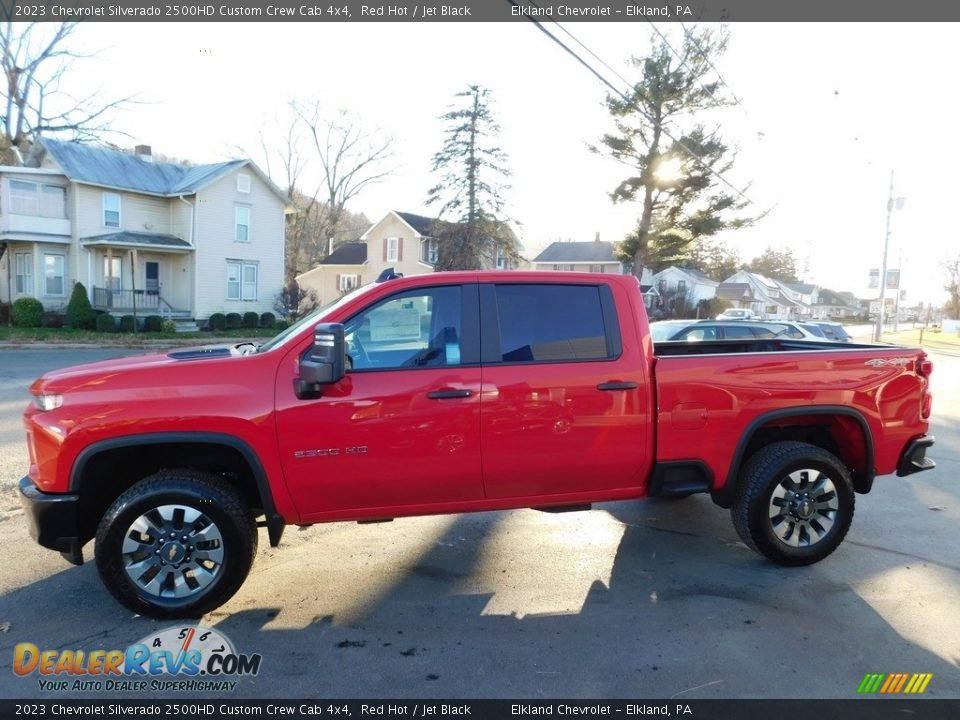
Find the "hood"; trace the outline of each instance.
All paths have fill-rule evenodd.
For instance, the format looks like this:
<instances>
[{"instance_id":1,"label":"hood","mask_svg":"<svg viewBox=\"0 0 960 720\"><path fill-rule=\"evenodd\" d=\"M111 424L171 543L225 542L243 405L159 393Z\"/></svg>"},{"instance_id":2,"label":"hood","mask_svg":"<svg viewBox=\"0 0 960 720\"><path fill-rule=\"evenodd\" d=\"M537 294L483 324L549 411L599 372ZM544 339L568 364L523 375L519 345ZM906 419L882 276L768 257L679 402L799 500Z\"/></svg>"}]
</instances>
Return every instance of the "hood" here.
<instances>
[{"instance_id":1,"label":"hood","mask_svg":"<svg viewBox=\"0 0 960 720\"><path fill-rule=\"evenodd\" d=\"M30 392L37 395L41 392L64 393L103 384L115 376L133 371L170 370L173 366L218 360L231 359L243 355L233 345L210 345L190 348L179 348L168 352L118 358L68 367L47 372L31 385Z\"/></svg>"}]
</instances>

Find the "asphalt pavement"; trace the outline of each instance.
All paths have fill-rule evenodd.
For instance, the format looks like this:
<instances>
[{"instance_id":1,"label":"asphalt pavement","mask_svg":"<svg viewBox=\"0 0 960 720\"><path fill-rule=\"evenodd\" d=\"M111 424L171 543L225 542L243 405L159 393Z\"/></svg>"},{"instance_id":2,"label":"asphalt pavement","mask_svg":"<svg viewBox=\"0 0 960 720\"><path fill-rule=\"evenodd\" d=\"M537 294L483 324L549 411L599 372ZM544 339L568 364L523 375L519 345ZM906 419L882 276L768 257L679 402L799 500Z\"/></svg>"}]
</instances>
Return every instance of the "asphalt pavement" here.
<instances>
[{"instance_id":1,"label":"asphalt pavement","mask_svg":"<svg viewBox=\"0 0 960 720\"><path fill-rule=\"evenodd\" d=\"M923 697L960 698L960 358L933 353L935 470L908 478L881 477L870 495L857 497L857 513L846 542L830 558L812 567L788 569L774 566L741 545L728 516L706 497L603 504L588 513L545 514L533 510L407 519L372 526L341 523L287 530L280 548L270 548L263 531L258 556L248 581L228 604L203 618L202 624L226 634L240 652L262 654L259 675L240 678L234 690L213 697L366 698L854 698L865 673L933 673ZM23 678L12 673L14 645L29 642L41 649L118 649L177 624L134 617L104 591L91 561L76 569L29 539L13 486L26 470L27 458L20 418L29 382L45 369L124 354L118 351L0 350L0 697L86 697L81 691L42 691L36 674ZM91 694L138 698L132 691Z\"/></svg>"}]
</instances>

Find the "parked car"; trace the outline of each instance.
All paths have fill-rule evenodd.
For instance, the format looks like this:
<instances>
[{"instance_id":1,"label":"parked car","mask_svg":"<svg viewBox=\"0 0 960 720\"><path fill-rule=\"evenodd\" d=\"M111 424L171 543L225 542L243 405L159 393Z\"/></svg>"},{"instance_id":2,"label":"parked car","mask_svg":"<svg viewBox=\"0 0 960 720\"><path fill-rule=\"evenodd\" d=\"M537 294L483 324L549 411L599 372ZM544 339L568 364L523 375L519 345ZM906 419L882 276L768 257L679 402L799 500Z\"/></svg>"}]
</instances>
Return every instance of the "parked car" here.
<instances>
[{"instance_id":1,"label":"parked car","mask_svg":"<svg viewBox=\"0 0 960 720\"><path fill-rule=\"evenodd\" d=\"M787 321L763 321L672 320L651 323L651 334L654 342L675 341L692 341L784 337L793 339L822 341L829 340L816 324Z\"/></svg>"},{"instance_id":2,"label":"parked car","mask_svg":"<svg viewBox=\"0 0 960 720\"><path fill-rule=\"evenodd\" d=\"M847 333L842 324L834 322L821 322L819 321L813 324L820 328L827 339L833 340L839 342L852 342L852 337Z\"/></svg>"},{"instance_id":3,"label":"parked car","mask_svg":"<svg viewBox=\"0 0 960 720\"><path fill-rule=\"evenodd\" d=\"M688 320L686 321L663 321L651 323L651 334L654 342L672 341L703 341L733 339L774 338L778 334L775 330L764 323L749 321Z\"/></svg>"},{"instance_id":4,"label":"parked car","mask_svg":"<svg viewBox=\"0 0 960 720\"><path fill-rule=\"evenodd\" d=\"M230 600L250 571L262 533L277 547L286 526L338 521L385 521L404 516L532 508L550 511L588 509L595 502L708 493L718 506L730 509L735 530L746 545L782 566L807 565L824 559L842 543L854 516L855 494L869 493L877 476L930 470L931 363L920 348L856 345L845 349L785 337L652 345L637 278L610 274L557 272L463 272L393 277L363 287L303 319L261 346L250 343L123 358L48 372L30 386L33 401L24 412L30 468L18 487L32 537L78 566L91 539L99 577L116 599L135 613L153 618L198 617ZM305 584L324 581L303 564L289 567ZM74 600L49 593L45 613L56 613ZM902 550L909 550L910 537L899 535Z\"/></svg>"},{"instance_id":5,"label":"parked car","mask_svg":"<svg viewBox=\"0 0 960 720\"><path fill-rule=\"evenodd\" d=\"M750 320L759 319L759 316L751 310L747 309L729 308L716 316L716 320Z\"/></svg>"}]
</instances>

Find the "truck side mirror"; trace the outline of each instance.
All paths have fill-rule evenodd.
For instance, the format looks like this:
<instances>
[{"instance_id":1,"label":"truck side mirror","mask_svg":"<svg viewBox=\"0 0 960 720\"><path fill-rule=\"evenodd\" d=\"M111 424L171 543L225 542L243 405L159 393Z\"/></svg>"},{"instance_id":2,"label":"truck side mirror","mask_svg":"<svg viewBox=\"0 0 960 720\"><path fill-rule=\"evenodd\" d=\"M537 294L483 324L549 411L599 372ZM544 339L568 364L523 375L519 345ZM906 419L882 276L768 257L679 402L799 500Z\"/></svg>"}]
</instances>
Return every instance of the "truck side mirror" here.
<instances>
[{"instance_id":1,"label":"truck side mirror","mask_svg":"<svg viewBox=\"0 0 960 720\"><path fill-rule=\"evenodd\" d=\"M296 384L296 393L300 398L321 396L324 385L329 385L337 382L345 376L345 353L344 326L339 323L319 323L314 330L314 346L299 362L299 371L300 377Z\"/></svg>"}]
</instances>

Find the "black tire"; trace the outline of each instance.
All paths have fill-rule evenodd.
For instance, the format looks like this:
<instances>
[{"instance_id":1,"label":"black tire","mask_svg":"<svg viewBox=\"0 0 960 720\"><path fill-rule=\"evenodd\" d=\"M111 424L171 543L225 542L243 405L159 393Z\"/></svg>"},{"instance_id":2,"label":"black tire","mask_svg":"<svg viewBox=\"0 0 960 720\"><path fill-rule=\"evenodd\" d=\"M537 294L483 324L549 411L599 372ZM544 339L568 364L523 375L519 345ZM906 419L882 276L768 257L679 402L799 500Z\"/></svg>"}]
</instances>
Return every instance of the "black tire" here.
<instances>
[{"instance_id":1,"label":"black tire","mask_svg":"<svg viewBox=\"0 0 960 720\"><path fill-rule=\"evenodd\" d=\"M118 497L104 515L98 527L95 544L96 563L102 582L119 602L137 614L153 618L196 618L220 606L235 594L247 576L257 549L258 533L252 512L235 490L215 476L188 470L163 470L141 480ZM159 556L161 549L169 549L169 557L177 559L175 564ZM150 531L141 533L133 527L134 523ZM168 536L167 530L179 537Z\"/></svg>"},{"instance_id":2,"label":"black tire","mask_svg":"<svg viewBox=\"0 0 960 720\"><path fill-rule=\"evenodd\" d=\"M855 504L855 495L849 471L837 457L823 449L803 442L785 441L772 444L756 452L743 467L731 515L738 534L747 546L779 564L789 566L808 565L819 561L831 554L842 542L852 522Z\"/></svg>"}]
</instances>

